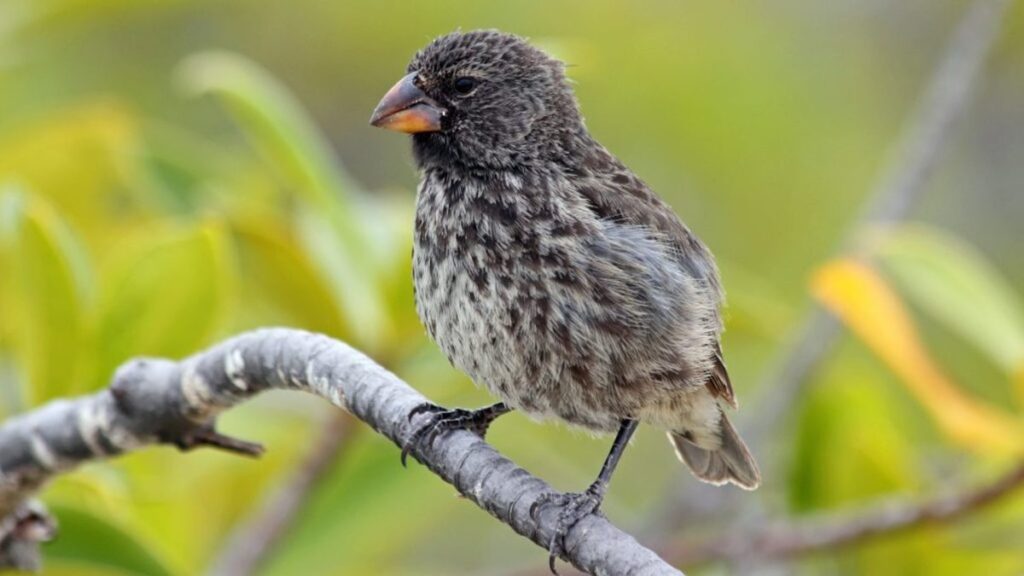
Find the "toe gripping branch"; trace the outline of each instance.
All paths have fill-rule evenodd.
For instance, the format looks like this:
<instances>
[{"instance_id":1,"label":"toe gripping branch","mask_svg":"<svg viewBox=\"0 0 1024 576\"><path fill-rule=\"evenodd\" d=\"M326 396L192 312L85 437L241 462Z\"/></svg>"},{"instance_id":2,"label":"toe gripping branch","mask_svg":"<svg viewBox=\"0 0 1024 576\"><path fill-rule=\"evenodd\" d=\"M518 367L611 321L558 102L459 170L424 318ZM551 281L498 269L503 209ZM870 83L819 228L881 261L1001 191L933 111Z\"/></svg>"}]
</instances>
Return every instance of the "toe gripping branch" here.
<instances>
[{"instance_id":1,"label":"toe gripping branch","mask_svg":"<svg viewBox=\"0 0 1024 576\"><path fill-rule=\"evenodd\" d=\"M638 420L623 420L609 452L596 480L582 493L550 493L542 495L531 505L530 512L531 518L539 525L538 514L541 509L548 506L555 506L560 508L555 528L548 545L549 557L549 567L552 573L557 575L556 560L559 556L563 556L567 553L565 540L568 533L576 524L591 514L600 514L600 509L607 487L623 453L638 425Z\"/></svg>"},{"instance_id":2,"label":"toe gripping branch","mask_svg":"<svg viewBox=\"0 0 1024 576\"><path fill-rule=\"evenodd\" d=\"M564 556L567 552L565 539L569 531L579 522L592 514L600 514L600 507L603 500L606 484L598 481L593 483L586 491L578 493L549 493L541 495L531 506L530 515L534 522L540 524L538 516L541 509L550 506L560 508L555 528L548 543L549 559L549 570L557 576L556 561L559 556Z\"/></svg>"},{"instance_id":3,"label":"toe gripping branch","mask_svg":"<svg viewBox=\"0 0 1024 576\"><path fill-rule=\"evenodd\" d=\"M430 403L424 403L409 411L408 419L411 423L418 414L426 414L424 422L413 430L409 438L402 447L401 462L404 468L407 464L407 456L420 450L423 445L430 446L436 438L448 432L459 429L468 430L484 438L492 422L498 417L512 410L502 402L476 410L470 410L459 408L449 409Z\"/></svg>"}]
</instances>

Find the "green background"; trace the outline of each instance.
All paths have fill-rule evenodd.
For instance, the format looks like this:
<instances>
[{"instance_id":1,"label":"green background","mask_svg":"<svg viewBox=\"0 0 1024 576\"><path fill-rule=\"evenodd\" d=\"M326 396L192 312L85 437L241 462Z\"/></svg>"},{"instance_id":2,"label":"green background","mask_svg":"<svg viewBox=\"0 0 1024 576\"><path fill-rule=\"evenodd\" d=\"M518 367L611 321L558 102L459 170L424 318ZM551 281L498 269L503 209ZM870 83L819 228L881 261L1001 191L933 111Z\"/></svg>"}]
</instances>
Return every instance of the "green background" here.
<instances>
[{"instance_id":1,"label":"green background","mask_svg":"<svg viewBox=\"0 0 1024 576\"><path fill-rule=\"evenodd\" d=\"M1011 9L969 109L954 130L908 224L889 234L853 225L967 2L945 0L801 2L582 2L130 0L0 0L0 415L18 413L56 397L98 390L122 361L137 354L181 357L248 327L286 325L320 331L353 343L441 404L474 406L490 402L427 341L413 310L409 260L415 175L406 137L368 127L369 113L418 47L454 28L494 27L525 35L566 61L591 132L666 198L717 254L729 297L724 348L744 414L772 391L759 389L812 304L808 281L848 237L883 248L879 269L917 325L929 355L966 395L1020 417L1024 405L1024 179L1024 5ZM163 447L81 469L54 482L43 494L63 525L59 539L43 549L46 574L194 574L209 567L232 532L288 476L334 411L314 398L274 393L226 414L222 428L270 448L258 462L206 451L185 455ZM758 458L772 474L757 494L729 490L728 502L782 516L856 507L885 495L922 496L988 479L1020 457L952 441L865 340L845 335L794 406L778 417L783 436ZM516 574L544 570L545 553L468 503L417 464L402 470L395 446L361 426L260 571L265 574ZM1017 574L1024 570L1024 500L1018 496L947 528L930 528L781 564L784 573ZM687 509L676 502L699 489L658 431L642 428L617 474L604 509L615 522L649 544L709 537L737 522L736 513ZM581 490L593 479L610 442L515 414L496 423L488 439L510 458L564 490ZM729 571L719 564L691 570L709 575Z\"/></svg>"}]
</instances>

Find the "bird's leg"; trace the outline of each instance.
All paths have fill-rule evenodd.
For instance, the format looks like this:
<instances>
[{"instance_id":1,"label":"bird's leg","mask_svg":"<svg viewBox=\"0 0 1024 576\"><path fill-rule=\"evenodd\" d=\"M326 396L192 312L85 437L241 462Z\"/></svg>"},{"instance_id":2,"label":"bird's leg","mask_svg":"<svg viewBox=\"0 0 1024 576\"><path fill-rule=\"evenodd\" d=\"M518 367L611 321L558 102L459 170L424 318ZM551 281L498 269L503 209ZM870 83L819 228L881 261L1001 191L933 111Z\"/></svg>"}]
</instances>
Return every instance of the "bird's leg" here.
<instances>
[{"instance_id":1,"label":"bird's leg","mask_svg":"<svg viewBox=\"0 0 1024 576\"><path fill-rule=\"evenodd\" d=\"M475 410L468 410L459 408L451 409L446 409L431 403L425 403L418 406L408 413L410 421L418 414L427 413L426 421L415 430L404 445L401 454L401 463L405 467L408 454L424 443L431 444L436 437L445 432L457 429L463 429L471 431L484 438L491 423L498 417L513 410L502 402L489 406Z\"/></svg>"},{"instance_id":2,"label":"bird's leg","mask_svg":"<svg viewBox=\"0 0 1024 576\"><path fill-rule=\"evenodd\" d=\"M567 533L575 524L590 514L598 512L608 485L616 467L631 437L640 423L636 420L623 420L612 445L597 478L583 493L551 493L543 495L531 506L530 512L535 521L538 510L545 505L553 504L562 508L556 527L549 543L549 566L553 574L557 574L555 563L557 556L564 552L564 540Z\"/></svg>"}]
</instances>

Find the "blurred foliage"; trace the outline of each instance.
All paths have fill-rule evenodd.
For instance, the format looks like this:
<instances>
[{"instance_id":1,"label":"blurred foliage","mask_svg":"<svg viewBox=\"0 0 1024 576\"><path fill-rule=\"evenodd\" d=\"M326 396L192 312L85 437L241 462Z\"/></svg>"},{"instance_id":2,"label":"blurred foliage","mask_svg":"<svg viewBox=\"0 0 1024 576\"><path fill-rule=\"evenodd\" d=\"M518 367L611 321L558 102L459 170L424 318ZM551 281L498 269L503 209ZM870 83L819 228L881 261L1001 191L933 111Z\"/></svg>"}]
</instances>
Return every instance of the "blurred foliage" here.
<instances>
[{"instance_id":1,"label":"blurred foliage","mask_svg":"<svg viewBox=\"0 0 1024 576\"><path fill-rule=\"evenodd\" d=\"M989 67L989 77L916 216L926 222L863 232L874 262L826 261L851 221L963 4L952 0L898 3L706 2L479 3L457 0L418 3L216 0L0 0L0 311L0 411L5 417L51 399L99 389L119 363L134 355L183 356L242 329L277 324L308 328L350 341L442 403L474 405L488 401L425 340L414 310L409 270L414 174L404 138L368 128L365 122L379 95L401 74L409 56L432 36L457 28L498 27L527 35L568 61L591 130L667 198L716 251L730 296L725 349L740 396L746 399L801 316L810 290L852 330L791 415L792 450L758 457L788 463L788 472L749 497L781 502L795 514L844 507L890 493L925 494L988 477L1021 453L1024 400L1024 261L1020 260L1024 132L1024 8L1016 7ZM164 447L84 468L55 482L44 494L63 524L60 539L45 549L47 574L193 574L208 566L230 533L301 459L329 408L312 398L275 393L223 416L225 429L270 447L257 463L207 451L182 456ZM270 574L499 574L543 566L543 553L464 501L421 468L400 469L395 447L374 434L362 434L331 471L263 572ZM1013 574L1024 570L1024 499L1014 498L951 529L930 529L807 559L797 568L811 573ZM613 519L640 534L694 481L675 461L660 432L642 429L616 477L605 509ZM580 489L593 478L609 443L511 416L494 427L489 439L518 462L564 489ZM681 535L702 529L672 517Z\"/></svg>"},{"instance_id":2,"label":"blurred foliage","mask_svg":"<svg viewBox=\"0 0 1024 576\"><path fill-rule=\"evenodd\" d=\"M829 309L843 320L901 379L922 405L927 408L947 434L968 449L1014 454L1024 453L1024 429L1005 411L971 398L945 377L941 369L925 350L907 313L897 298L880 277L864 264L850 259L829 264L819 271L813 285L814 293ZM953 289L941 309L966 308L961 314L970 313L977 307L970 292Z\"/></svg>"}]
</instances>

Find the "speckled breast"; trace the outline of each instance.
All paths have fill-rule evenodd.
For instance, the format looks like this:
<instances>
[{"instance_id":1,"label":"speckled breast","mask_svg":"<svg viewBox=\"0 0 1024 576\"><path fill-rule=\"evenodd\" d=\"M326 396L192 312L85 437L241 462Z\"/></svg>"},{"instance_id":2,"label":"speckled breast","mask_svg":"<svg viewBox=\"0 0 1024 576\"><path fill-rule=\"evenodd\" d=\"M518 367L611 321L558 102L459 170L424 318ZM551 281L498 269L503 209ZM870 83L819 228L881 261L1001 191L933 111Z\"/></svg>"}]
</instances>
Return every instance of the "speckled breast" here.
<instances>
[{"instance_id":1,"label":"speckled breast","mask_svg":"<svg viewBox=\"0 0 1024 576\"><path fill-rule=\"evenodd\" d=\"M530 334L530 323L536 315L537 300L544 298L542 283L533 280L533 291L524 286L537 272L529 273L522 268L523 245L514 227L524 211L517 198L485 190L464 181L454 181L443 174L433 173L425 176L418 193L413 261L413 272L417 311L428 332L454 365L465 372L476 382L515 407L540 414L549 411L546 399L553 384L547 354L538 350L539 333Z\"/></svg>"},{"instance_id":2,"label":"speckled breast","mask_svg":"<svg viewBox=\"0 0 1024 576\"><path fill-rule=\"evenodd\" d=\"M485 185L454 178L440 171L426 173L418 193L413 265L418 314L432 337L455 366L512 406L539 417L552 416L597 431L614 430L622 418L634 417L652 405L675 401L679 390L692 385L704 371L711 337L695 307L698 302L712 303L679 266L673 264L667 248L645 229L585 219L584 209L547 188L544 194L532 194L529 187L514 188L516 181ZM699 362L687 359L684 349L699 353Z\"/></svg>"}]
</instances>

